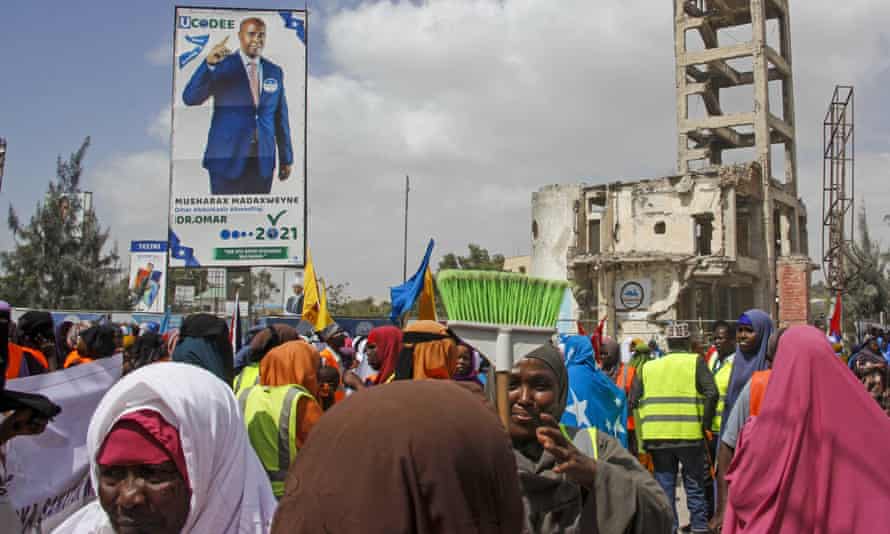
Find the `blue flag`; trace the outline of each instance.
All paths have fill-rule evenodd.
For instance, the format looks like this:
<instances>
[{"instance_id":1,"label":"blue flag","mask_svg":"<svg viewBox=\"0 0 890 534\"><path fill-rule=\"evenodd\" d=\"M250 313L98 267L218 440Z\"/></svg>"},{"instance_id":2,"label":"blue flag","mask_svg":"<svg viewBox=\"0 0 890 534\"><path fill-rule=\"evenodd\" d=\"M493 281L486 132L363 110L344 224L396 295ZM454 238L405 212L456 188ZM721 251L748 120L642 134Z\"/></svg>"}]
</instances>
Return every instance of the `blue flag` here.
<instances>
[{"instance_id":1,"label":"blue flag","mask_svg":"<svg viewBox=\"0 0 890 534\"><path fill-rule=\"evenodd\" d=\"M168 305L166 308L165 313L160 324L159 331L160 334L165 334L169 330L171 314L171 306Z\"/></svg>"},{"instance_id":2,"label":"blue flag","mask_svg":"<svg viewBox=\"0 0 890 534\"><path fill-rule=\"evenodd\" d=\"M306 43L305 26L305 21L297 17L293 13L286 11L280 11L279 13L283 20L286 28L294 30L297 36L304 44Z\"/></svg>"},{"instance_id":3,"label":"blue flag","mask_svg":"<svg viewBox=\"0 0 890 534\"><path fill-rule=\"evenodd\" d=\"M560 423L581 428L594 427L617 439L623 446L627 446L627 404L624 391L617 387L606 374L596 367L593 348L589 338L580 335L562 336L569 379L569 389L566 408Z\"/></svg>"},{"instance_id":4,"label":"blue flag","mask_svg":"<svg viewBox=\"0 0 890 534\"><path fill-rule=\"evenodd\" d=\"M430 239L423 261L415 274L402 285L390 287L392 307L390 318L396 324L400 316L411 310L422 290L424 285L424 276L429 264L430 257L434 246L434 240Z\"/></svg>"}]
</instances>

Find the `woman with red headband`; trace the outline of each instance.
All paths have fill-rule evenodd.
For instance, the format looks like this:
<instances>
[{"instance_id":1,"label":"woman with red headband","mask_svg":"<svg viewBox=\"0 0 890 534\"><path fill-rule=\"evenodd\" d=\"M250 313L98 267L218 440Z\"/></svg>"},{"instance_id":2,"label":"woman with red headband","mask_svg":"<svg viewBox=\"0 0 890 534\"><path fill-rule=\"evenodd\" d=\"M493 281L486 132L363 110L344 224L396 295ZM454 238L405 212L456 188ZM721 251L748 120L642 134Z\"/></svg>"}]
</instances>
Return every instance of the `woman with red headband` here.
<instances>
[{"instance_id":1,"label":"woman with red headband","mask_svg":"<svg viewBox=\"0 0 890 534\"><path fill-rule=\"evenodd\" d=\"M87 438L91 480L100 498L74 515L53 532L64 534L94 534L136 532L174 533L186 532L231 534L268 531L276 504L269 481L248 440L235 398L224 382L197 366L170 362L160 362L137 370L121 379L104 397L90 421Z\"/></svg>"}]
</instances>

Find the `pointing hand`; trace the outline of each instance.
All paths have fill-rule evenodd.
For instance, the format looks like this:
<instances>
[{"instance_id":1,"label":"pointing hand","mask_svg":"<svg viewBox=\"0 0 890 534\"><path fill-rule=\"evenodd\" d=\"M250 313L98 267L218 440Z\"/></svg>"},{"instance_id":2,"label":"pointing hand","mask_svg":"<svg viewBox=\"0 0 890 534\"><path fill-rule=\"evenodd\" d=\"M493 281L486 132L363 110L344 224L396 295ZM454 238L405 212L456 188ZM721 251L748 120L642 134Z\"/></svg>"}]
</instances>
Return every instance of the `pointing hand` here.
<instances>
[{"instance_id":1,"label":"pointing hand","mask_svg":"<svg viewBox=\"0 0 890 534\"><path fill-rule=\"evenodd\" d=\"M214 46L209 53L206 60L208 65L215 65L221 61L232 52L225 46L228 39L227 35L223 40Z\"/></svg>"}]
</instances>

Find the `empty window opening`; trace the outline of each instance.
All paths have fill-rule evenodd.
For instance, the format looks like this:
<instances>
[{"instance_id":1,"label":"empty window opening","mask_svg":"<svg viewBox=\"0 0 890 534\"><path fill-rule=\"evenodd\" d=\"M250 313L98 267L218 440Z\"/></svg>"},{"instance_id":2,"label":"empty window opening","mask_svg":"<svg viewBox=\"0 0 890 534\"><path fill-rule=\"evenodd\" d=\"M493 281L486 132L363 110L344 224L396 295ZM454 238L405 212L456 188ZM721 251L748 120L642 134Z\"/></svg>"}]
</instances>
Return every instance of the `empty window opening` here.
<instances>
[{"instance_id":1,"label":"empty window opening","mask_svg":"<svg viewBox=\"0 0 890 534\"><path fill-rule=\"evenodd\" d=\"M654 233L660 235L662 235L666 233L666 223L662 221L655 223L654 229Z\"/></svg>"},{"instance_id":2,"label":"empty window opening","mask_svg":"<svg viewBox=\"0 0 890 534\"><path fill-rule=\"evenodd\" d=\"M737 204L736 221L736 233L737 255L747 257L751 257L751 248L750 244L751 240L750 234L751 216L751 212L747 205Z\"/></svg>"},{"instance_id":3,"label":"empty window opening","mask_svg":"<svg viewBox=\"0 0 890 534\"><path fill-rule=\"evenodd\" d=\"M600 237L601 221L597 219L588 221L588 254L598 254L600 251Z\"/></svg>"},{"instance_id":4,"label":"empty window opening","mask_svg":"<svg viewBox=\"0 0 890 534\"><path fill-rule=\"evenodd\" d=\"M712 254L712 250L711 243L713 235L713 214L703 214L694 216L695 226L695 241L696 247L695 254L701 256L707 256Z\"/></svg>"}]
</instances>

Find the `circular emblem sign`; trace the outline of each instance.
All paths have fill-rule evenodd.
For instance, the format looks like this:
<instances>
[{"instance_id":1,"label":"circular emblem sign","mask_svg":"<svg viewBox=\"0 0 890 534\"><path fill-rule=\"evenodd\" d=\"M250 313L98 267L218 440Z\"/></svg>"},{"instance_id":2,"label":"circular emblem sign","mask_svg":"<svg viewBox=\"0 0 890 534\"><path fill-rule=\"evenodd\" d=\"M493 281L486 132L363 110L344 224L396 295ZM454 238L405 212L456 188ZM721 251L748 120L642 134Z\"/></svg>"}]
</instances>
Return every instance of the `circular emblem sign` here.
<instances>
[{"instance_id":1,"label":"circular emblem sign","mask_svg":"<svg viewBox=\"0 0 890 534\"><path fill-rule=\"evenodd\" d=\"M279 86L277 80L273 78L266 78L263 83L263 91L269 93L273 93L277 91Z\"/></svg>"},{"instance_id":2,"label":"circular emblem sign","mask_svg":"<svg viewBox=\"0 0 890 534\"><path fill-rule=\"evenodd\" d=\"M620 302L625 310L634 310L639 308L645 300L645 295L643 286L639 282L630 281L622 285L619 295Z\"/></svg>"}]
</instances>

